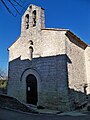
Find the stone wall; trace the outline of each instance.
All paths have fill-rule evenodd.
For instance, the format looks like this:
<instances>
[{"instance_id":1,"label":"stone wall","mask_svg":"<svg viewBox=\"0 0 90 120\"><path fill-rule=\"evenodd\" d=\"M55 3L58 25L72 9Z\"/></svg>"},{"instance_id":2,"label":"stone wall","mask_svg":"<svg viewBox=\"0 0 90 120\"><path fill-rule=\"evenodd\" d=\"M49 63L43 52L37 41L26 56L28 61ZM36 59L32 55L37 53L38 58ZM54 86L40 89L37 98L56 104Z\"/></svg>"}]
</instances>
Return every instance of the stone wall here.
<instances>
[{"instance_id":1,"label":"stone wall","mask_svg":"<svg viewBox=\"0 0 90 120\"><path fill-rule=\"evenodd\" d=\"M45 56L52 56L65 54L65 39L64 35L66 31L62 30L57 30L53 29L51 30L47 29L43 29L42 32L41 44L42 54L41 52L42 57Z\"/></svg>"},{"instance_id":2,"label":"stone wall","mask_svg":"<svg viewBox=\"0 0 90 120\"><path fill-rule=\"evenodd\" d=\"M68 79L69 93L71 105L74 103L81 102L83 102L85 100L86 94L84 90L84 85L87 83L86 78L86 73L85 64L85 60L84 51L85 51L83 47L76 39L71 36L67 36L66 39L66 52L68 57L70 61L71 62L67 63L68 73Z\"/></svg>"},{"instance_id":3,"label":"stone wall","mask_svg":"<svg viewBox=\"0 0 90 120\"><path fill-rule=\"evenodd\" d=\"M31 63L29 60L22 60L18 59L14 61L11 62L9 66L10 66L9 77L8 91L8 95L13 96L14 96L20 100L24 102L26 102L26 77L22 82L21 78L23 71L24 71L28 68L29 68L36 71L38 73L40 77L38 88L38 104L46 107L54 109L55 108L59 109L66 106L68 99L66 96L67 96L67 81L66 74L65 76L67 70L66 69L66 62L65 64L66 57L65 55L61 55L61 56L48 57L40 58L33 59ZM63 110L65 108L61 109ZM30 74L29 72L28 74ZM32 74L34 74L33 72ZM64 104L65 106L63 106Z\"/></svg>"},{"instance_id":4,"label":"stone wall","mask_svg":"<svg viewBox=\"0 0 90 120\"><path fill-rule=\"evenodd\" d=\"M85 50L85 59L86 69L87 81L87 94L90 94L90 46L88 46Z\"/></svg>"},{"instance_id":5,"label":"stone wall","mask_svg":"<svg viewBox=\"0 0 90 120\"><path fill-rule=\"evenodd\" d=\"M50 30L44 29L40 32L38 32L35 30L34 29L32 35L28 37L26 33L26 36L25 37L21 36L20 37L9 49L9 61L13 61L11 60L16 59L19 57L21 57L22 60L27 59L29 59L30 55L29 56L30 52L29 50L30 44L29 39L31 36L33 43L33 58L43 57L48 56L52 56L65 54L66 50L65 52L65 39L64 35L66 31L62 30L57 31L53 29L54 30Z\"/></svg>"}]
</instances>

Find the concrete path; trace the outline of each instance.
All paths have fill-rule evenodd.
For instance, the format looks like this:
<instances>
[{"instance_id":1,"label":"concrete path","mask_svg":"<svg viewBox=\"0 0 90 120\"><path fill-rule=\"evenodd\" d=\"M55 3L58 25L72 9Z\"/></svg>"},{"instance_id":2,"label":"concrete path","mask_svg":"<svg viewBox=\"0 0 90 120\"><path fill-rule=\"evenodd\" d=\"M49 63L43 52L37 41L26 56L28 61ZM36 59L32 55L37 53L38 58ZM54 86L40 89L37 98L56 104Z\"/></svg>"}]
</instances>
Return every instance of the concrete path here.
<instances>
[{"instance_id":1,"label":"concrete path","mask_svg":"<svg viewBox=\"0 0 90 120\"><path fill-rule=\"evenodd\" d=\"M69 115L64 115L66 114L63 115L59 115L61 114L57 115L53 114L55 115L52 114L36 114L26 113L15 111L10 110L6 109L4 109L0 108L0 120L90 120L90 112L87 113L83 115L81 114L77 116L72 116L68 114Z\"/></svg>"}]
</instances>

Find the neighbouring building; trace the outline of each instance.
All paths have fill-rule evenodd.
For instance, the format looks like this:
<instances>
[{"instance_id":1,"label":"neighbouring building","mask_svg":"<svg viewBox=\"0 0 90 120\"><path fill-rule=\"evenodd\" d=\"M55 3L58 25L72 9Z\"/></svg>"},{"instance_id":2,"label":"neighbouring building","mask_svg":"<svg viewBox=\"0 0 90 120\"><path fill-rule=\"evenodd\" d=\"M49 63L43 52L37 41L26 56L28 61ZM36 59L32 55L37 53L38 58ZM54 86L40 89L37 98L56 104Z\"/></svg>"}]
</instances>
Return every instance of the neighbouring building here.
<instances>
[{"instance_id":1,"label":"neighbouring building","mask_svg":"<svg viewBox=\"0 0 90 120\"><path fill-rule=\"evenodd\" d=\"M8 95L15 97L21 101L30 104L38 105L51 109L55 109L65 111L72 110L75 108L75 104L78 102L82 103L86 98L86 95L90 94L90 47L73 33L69 30L65 29L47 28L45 28L45 24L44 9L40 7L34 5L30 5L22 17L21 32L21 34L17 40L8 48L9 52L9 64L8 91Z\"/></svg>"}]
</instances>

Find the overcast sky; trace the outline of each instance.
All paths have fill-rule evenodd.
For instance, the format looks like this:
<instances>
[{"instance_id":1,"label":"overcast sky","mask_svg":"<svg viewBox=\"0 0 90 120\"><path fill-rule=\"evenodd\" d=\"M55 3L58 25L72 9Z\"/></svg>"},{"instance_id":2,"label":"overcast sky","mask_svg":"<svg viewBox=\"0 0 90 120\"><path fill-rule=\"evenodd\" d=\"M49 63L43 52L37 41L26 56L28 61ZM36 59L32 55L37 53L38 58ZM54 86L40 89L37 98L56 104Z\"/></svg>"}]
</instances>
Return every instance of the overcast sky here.
<instances>
[{"instance_id":1,"label":"overcast sky","mask_svg":"<svg viewBox=\"0 0 90 120\"><path fill-rule=\"evenodd\" d=\"M46 27L49 28L64 28L69 29L75 34L82 40L88 44L90 44L90 0L25 0L27 3L27 1L33 4L40 6L45 9L45 19ZM7 48L19 37L21 28L21 18L22 14L15 17L10 14L2 4L0 1L0 67L7 69L8 65L8 53ZM7 0L3 0L5 1Z\"/></svg>"}]
</instances>

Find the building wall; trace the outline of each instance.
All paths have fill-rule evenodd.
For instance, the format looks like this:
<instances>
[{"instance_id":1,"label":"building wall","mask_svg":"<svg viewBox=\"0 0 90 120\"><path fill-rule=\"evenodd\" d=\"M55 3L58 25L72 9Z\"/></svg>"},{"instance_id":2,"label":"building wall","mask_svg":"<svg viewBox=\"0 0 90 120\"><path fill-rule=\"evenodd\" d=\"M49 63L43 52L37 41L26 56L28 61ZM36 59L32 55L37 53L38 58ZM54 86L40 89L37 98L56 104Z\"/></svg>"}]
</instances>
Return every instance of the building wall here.
<instances>
[{"instance_id":1,"label":"building wall","mask_svg":"<svg viewBox=\"0 0 90 120\"><path fill-rule=\"evenodd\" d=\"M87 94L90 94L90 46L88 46L85 50L85 59L86 69L87 81Z\"/></svg>"},{"instance_id":2,"label":"building wall","mask_svg":"<svg viewBox=\"0 0 90 120\"><path fill-rule=\"evenodd\" d=\"M42 36L41 41L42 39L41 43L42 47L42 57L45 56L49 56L60 55L65 54L65 39L64 34L67 32L63 30L64 31L60 30L62 31L57 31L53 29L54 30L49 30L45 29L47 30L42 30Z\"/></svg>"},{"instance_id":3,"label":"building wall","mask_svg":"<svg viewBox=\"0 0 90 120\"><path fill-rule=\"evenodd\" d=\"M21 77L23 72L27 69L35 70L40 77L38 89L38 105L41 105L49 108L56 109L61 109L62 107L62 110L65 109L67 110L67 104L68 98L66 97L67 95L67 83L66 81L67 79L65 75L66 71L66 64L65 62L66 56L63 55L61 56L40 58L33 59L31 63L29 60L22 60L18 59L14 61L10 62L9 80L8 93L10 95L15 97L24 102L26 102L26 77L22 82ZM29 72L28 74L30 74ZM33 72L32 74L34 74Z\"/></svg>"},{"instance_id":4,"label":"building wall","mask_svg":"<svg viewBox=\"0 0 90 120\"><path fill-rule=\"evenodd\" d=\"M21 36L19 38L9 49L9 61L13 61L12 60L17 58L20 57L21 57L22 61L24 59L29 59L30 55L28 54L30 54L29 50L30 44L29 38L33 37L32 38L31 40L33 41L33 58L42 57L49 56L53 56L63 54L65 54L65 40L64 33L65 35L66 31L61 31L49 30L45 30L45 29L39 32L38 33L36 29L34 30L33 31L32 35L28 37L26 33L25 37Z\"/></svg>"},{"instance_id":5,"label":"building wall","mask_svg":"<svg viewBox=\"0 0 90 120\"><path fill-rule=\"evenodd\" d=\"M21 100L21 101L26 102L26 79L25 79L22 81L20 81L21 77L23 72L27 69L35 70L40 77L39 83L38 86L38 105L40 105L44 106L48 108L63 110L69 110L68 102L68 98L67 71L67 66L66 61L67 63L67 57L65 53L65 38L63 37L65 33L65 32L62 31L42 30L41 37L38 41L37 36L35 38L35 33L34 35L34 39L33 41L37 40L38 42L40 39L39 45L35 43L32 47L38 49L36 50L34 49L32 62L31 60L30 62L27 52L29 48L27 40L24 39L24 42L22 42L22 36L21 39L22 44L17 44L20 40L13 45L10 49L9 53L10 57L9 68L9 77L8 94L12 96L16 97ZM36 54L37 50L41 51L37 53L37 57ZM14 57L13 55L14 52ZM25 44L25 48L24 46ZM27 54L27 58L26 56Z\"/></svg>"},{"instance_id":6,"label":"building wall","mask_svg":"<svg viewBox=\"0 0 90 120\"><path fill-rule=\"evenodd\" d=\"M74 108L74 103L78 103L78 102L80 103L84 101L86 97L86 94L84 89L84 85L87 83L86 78L85 62L85 60L84 51L85 51L83 47L76 39L71 36L67 36L66 39L66 52L68 57L70 61L71 62L67 62L68 74L68 80L69 92L70 102L72 103L71 106L71 107L73 106Z\"/></svg>"}]
</instances>

